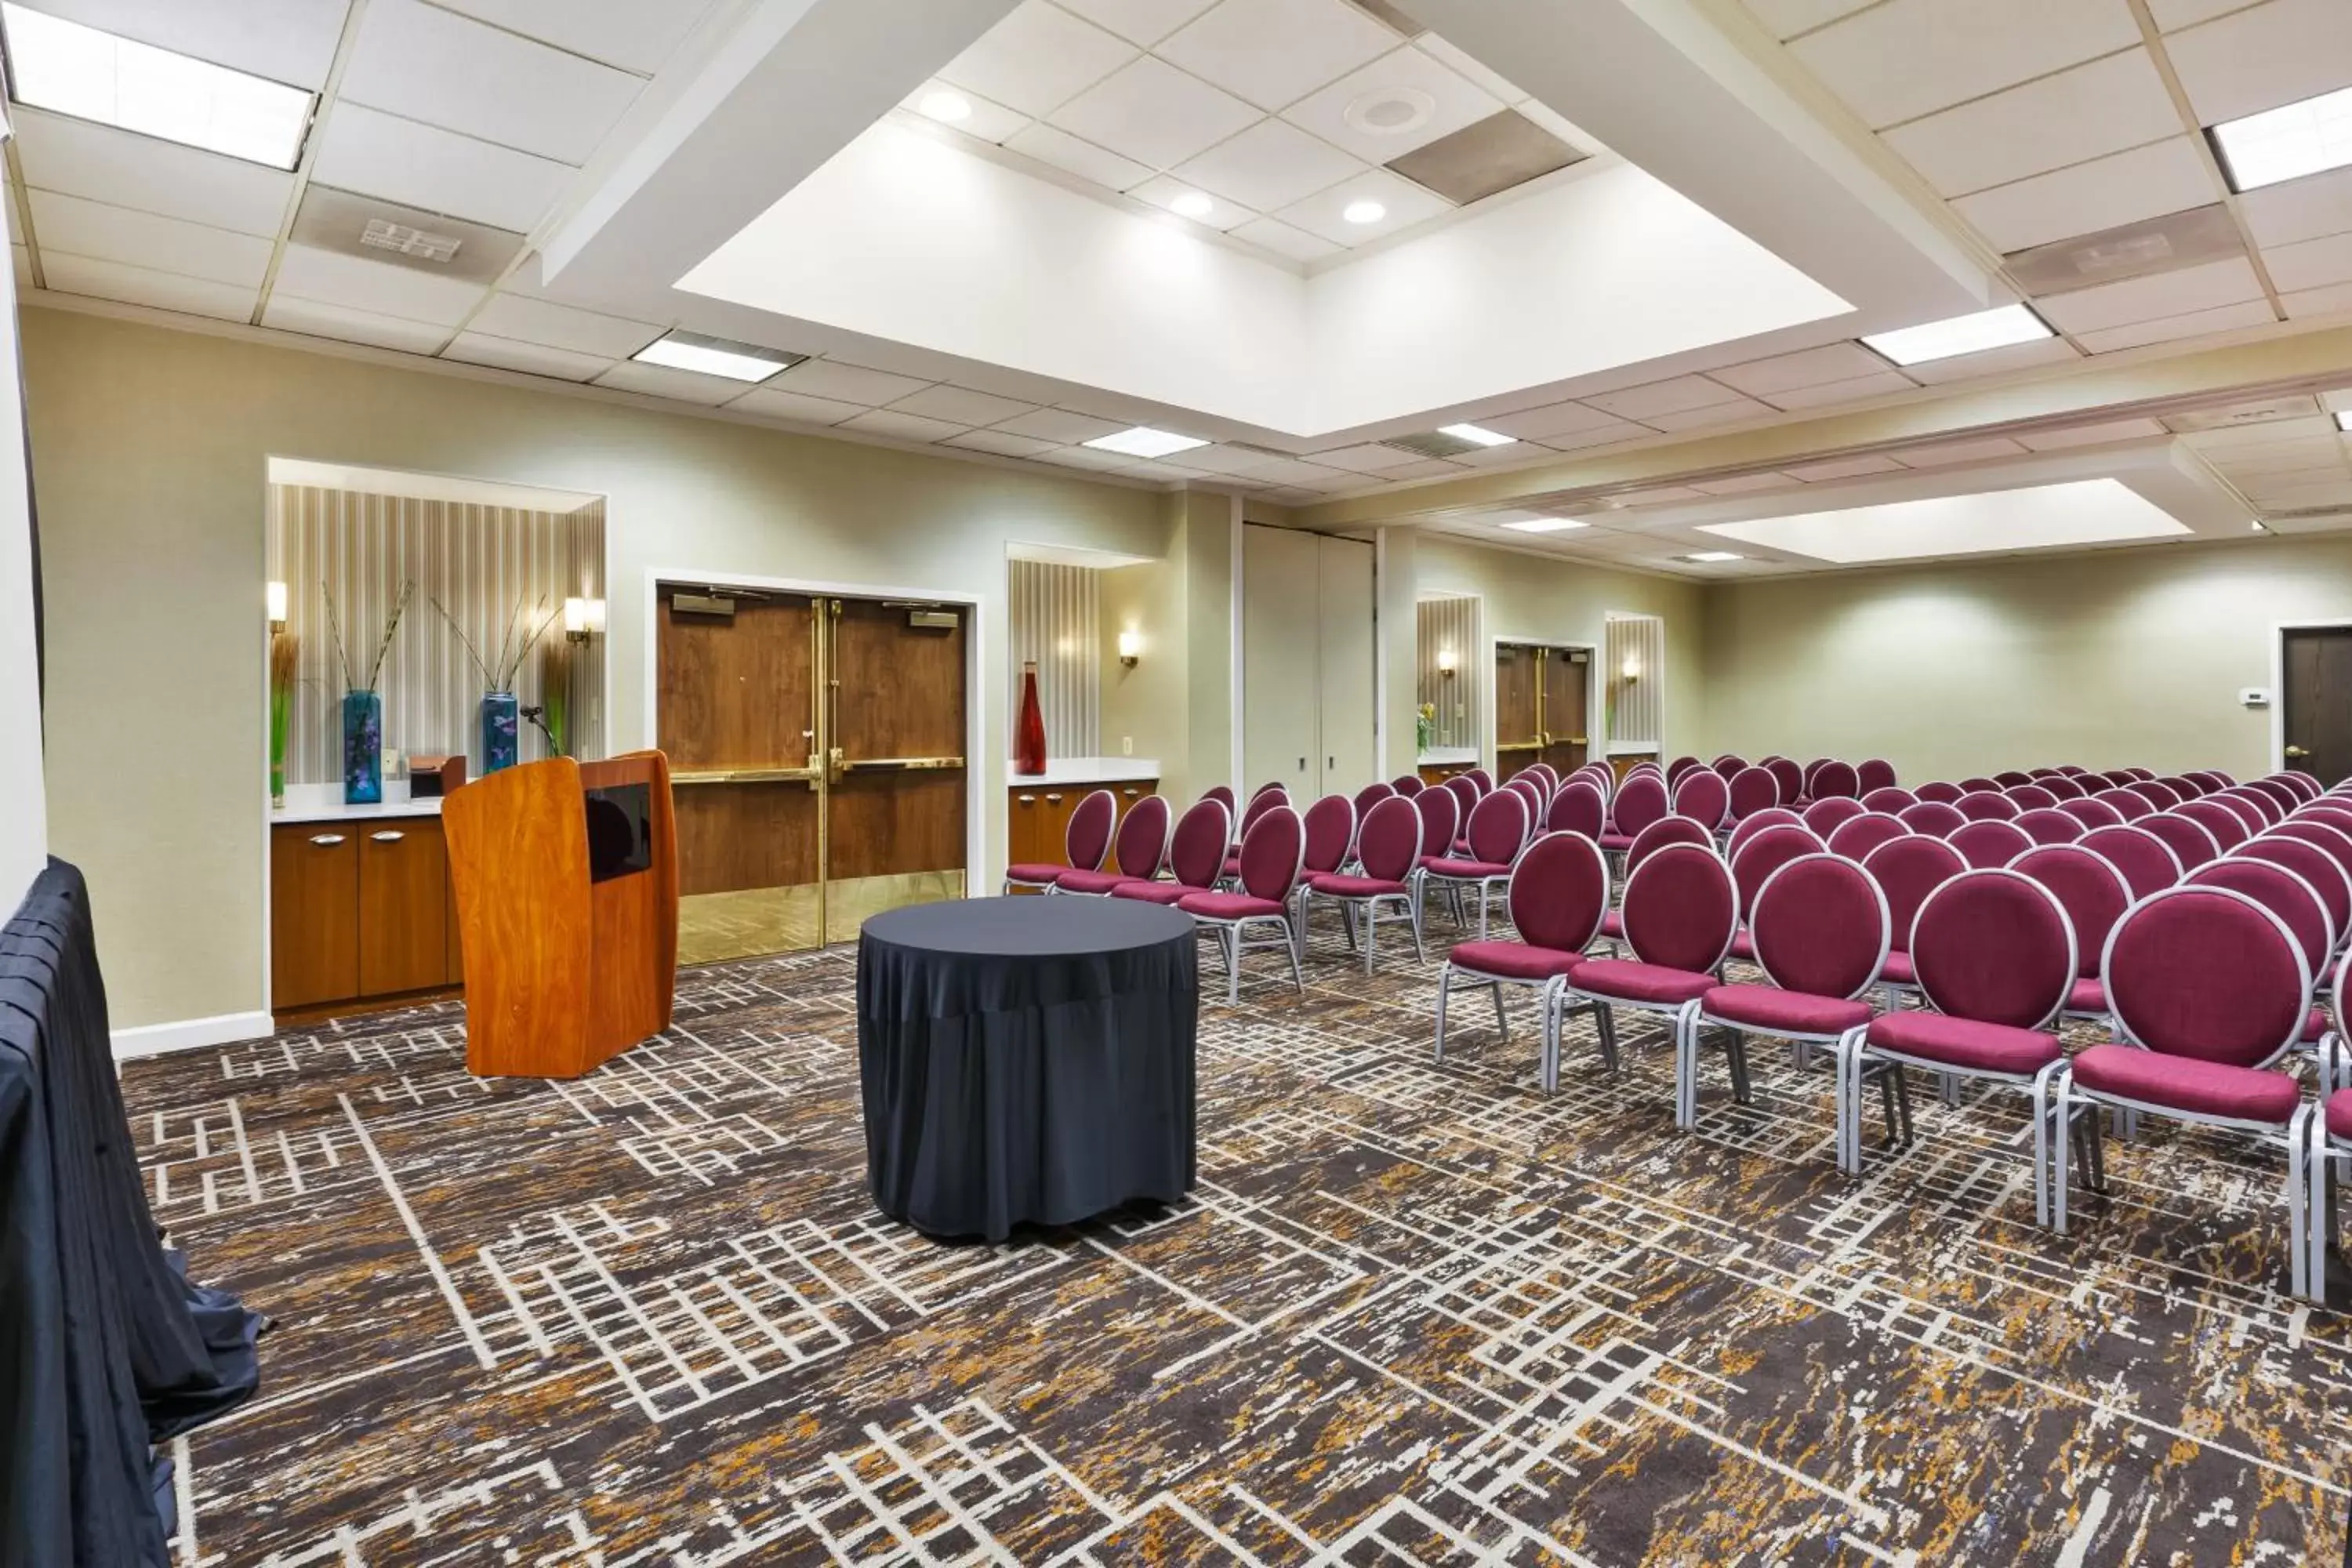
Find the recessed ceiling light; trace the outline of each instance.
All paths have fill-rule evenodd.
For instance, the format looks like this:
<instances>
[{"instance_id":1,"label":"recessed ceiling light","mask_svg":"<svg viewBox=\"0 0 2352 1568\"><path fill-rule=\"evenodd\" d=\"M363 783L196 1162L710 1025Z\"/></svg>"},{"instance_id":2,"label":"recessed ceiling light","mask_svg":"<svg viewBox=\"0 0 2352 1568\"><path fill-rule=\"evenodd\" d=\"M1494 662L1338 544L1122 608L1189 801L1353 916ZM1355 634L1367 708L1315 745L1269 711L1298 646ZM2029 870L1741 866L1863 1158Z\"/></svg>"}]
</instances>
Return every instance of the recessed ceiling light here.
<instances>
[{"instance_id":1,"label":"recessed ceiling light","mask_svg":"<svg viewBox=\"0 0 2352 1568\"><path fill-rule=\"evenodd\" d=\"M919 110L927 117L944 123L956 123L969 119L973 110L970 100L960 93L945 90L936 90L924 96L919 102Z\"/></svg>"},{"instance_id":2,"label":"recessed ceiling light","mask_svg":"<svg viewBox=\"0 0 2352 1568\"><path fill-rule=\"evenodd\" d=\"M1694 563L1719 563L1742 560L1747 557L1738 552L1717 550L1709 550L1686 553L1677 558L1683 561Z\"/></svg>"},{"instance_id":3,"label":"recessed ceiling light","mask_svg":"<svg viewBox=\"0 0 2352 1568\"><path fill-rule=\"evenodd\" d=\"M309 91L88 27L13 4L0 5L0 22L5 22L12 96L21 103L281 169L295 168L315 99Z\"/></svg>"},{"instance_id":4,"label":"recessed ceiling light","mask_svg":"<svg viewBox=\"0 0 2352 1568\"><path fill-rule=\"evenodd\" d=\"M1459 423L1440 427L1441 433L1485 447L1491 447L1516 443L1517 438L1466 423Z\"/></svg>"},{"instance_id":5,"label":"recessed ceiling light","mask_svg":"<svg viewBox=\"0 0 2352 1568\"><path fill-rule=\"evenodd\" d=\"M634 361L750 383L763 382L800 362L807 356L682 331L673 331L630 356Z\"/></svg>"},{"instance_id":6,"label":"recessed ceiling light","mask_svg":"<svg viewBox=\"0 0 2352 1568\"><path fill-rule=\"evenodd\" d=\"M2025 305L2016 304L1891 331L1863 336L1862 342L1898 365L1907 365L2053 337L2053 331Z\"/></svg>"},{"instance_id":7,"label":"recessed ceiling light","mask_svg":"<svg viewBox=\"0 0 2352 1568\"><path fill-rule=\"evenodd\" d=\"M2352 88L2347 88L2212 127L2210 133L2233 191L2243 192L2352 163Z\"/></svg>"},{"instance_id":8,"label":"recessed ceiling light","mask_svg":"<svg viewBox=\"0 0 2352 1568\"><path fill-rule=\"evenodd\" d=\"M1533 533L1546 533L1589 527L1588 523L1580 520L1539 516L1525 518L1502 523L1502 527L1507 530Z\"/></svg>"},{"instance_id":9,"label":"recessed ceiling light","mask_svg":"<svg viewBox=\"0 0 2352 1568\"><path fill-rule=\"evenodd\" d=\"M1214 205L1211 197L1201 192L1189 191L1176 196L1169 205L1171 210L1180 216L1192 219L1205 219L1214 211Z\"/></svg>"},{"instance_id":10,"label":"recessed ceiling light","mask_svg":"<svg viewBox=\"0 0 2352 1568\"><path fill-rule=\"evenodd\" d=\"M1205 440L1143 426L1137 426L1084 442L1087 447L1146 458L1155 458L1208 445Z\"/></svg>"},{"instance_id":11,"label":"recessed ceiling light","mask_svg":"<svg viewBox=\"0 0 2352 1568\"><path fill-rule=\"evenodd\" d=\"M1351 202L1344 208L1342 216L1347 223L1361 226L1378 223L1388 215L1384 205L1375 200L1363 199Z\"/></svg>"}]
</instances>

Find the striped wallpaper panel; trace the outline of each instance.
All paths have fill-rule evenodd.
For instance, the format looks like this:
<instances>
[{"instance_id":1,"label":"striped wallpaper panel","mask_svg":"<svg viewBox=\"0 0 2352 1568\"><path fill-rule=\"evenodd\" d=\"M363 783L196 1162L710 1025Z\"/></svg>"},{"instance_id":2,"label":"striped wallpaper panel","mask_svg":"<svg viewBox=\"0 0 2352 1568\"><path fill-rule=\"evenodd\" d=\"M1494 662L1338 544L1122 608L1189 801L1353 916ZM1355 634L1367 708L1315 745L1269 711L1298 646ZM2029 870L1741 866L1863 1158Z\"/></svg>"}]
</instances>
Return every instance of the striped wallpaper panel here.
<instances>
[{"instance_id":1,"label":"striped wallpaper panel","mask_svg":"<svg viewBox=\"0 0 2352 1568\"><path fill-rule=\"evenodd\" d=\"M1480 630L1480 599L1467 595L1420 600L1416 605L1416 705L1434 705L1436 713L1432 747L1473 747L1480 745L1489 663ZM1450 680L1440 674L1436 656L1442 648L1453 651L1456 673Z\"/></svg>"},{"instance_id":2,"label":"striped wallpaper panel","mask_svg":"<svg viewBox=\"0 0 2352 1568\"><path fill-rule=\"evenodd\" d=\"M1606 623L1604 656L1612 717L1608 739L1612 746L1656 748L1662 740L1664 635L1663 619L1654 616L1610 614ZM1622 674L1629 658L1638 662L1639 679L1628 682Z\"/></svg>"},{"instance_id":3,"label":"striped wallpaper panel","mask_svg":"<svg viewBox=\"0 0 2352 1568\"><path fill-rule=\"evenodd\" d=\"M334 650L324 595L331 588L359 685L403 581L415 582L416 591L384 660L378 688L383 699L383 744L411 753L467 753L469 776L480 776L478 704L485 684L455 633L429 602L437 597L489 661L517 605L523 622L550 612L558 617L524 662L513 686L523 707L541 703L552 670L565 681L569 750L583 759L604 756L604 644L566 642L559 616L566 596L605 597L603 505L570 513L542 512L307 487L271 485L268 498L268 575L289 585L288 630L300 639L288 747L289 784L332 783L341 779L341 704L345 678ZM537 760L548 754L543 737L523 721L521 760Z\"/></svg>"},{"instance_id":4,"label":"striped wallpaper panel","mask_svg":"<svg viewBox=\"0 0 2352 1568\"><path fill-rule=\"evenodd\" d=\"M1099 697L1103 650L1099 606L1099 569L1012 558L1008 561L1009 623L1011 631L1009 721L1017 727L1024 661L1035 660L1048 757L1099 755Z\"/></svg>"}]
</instances>

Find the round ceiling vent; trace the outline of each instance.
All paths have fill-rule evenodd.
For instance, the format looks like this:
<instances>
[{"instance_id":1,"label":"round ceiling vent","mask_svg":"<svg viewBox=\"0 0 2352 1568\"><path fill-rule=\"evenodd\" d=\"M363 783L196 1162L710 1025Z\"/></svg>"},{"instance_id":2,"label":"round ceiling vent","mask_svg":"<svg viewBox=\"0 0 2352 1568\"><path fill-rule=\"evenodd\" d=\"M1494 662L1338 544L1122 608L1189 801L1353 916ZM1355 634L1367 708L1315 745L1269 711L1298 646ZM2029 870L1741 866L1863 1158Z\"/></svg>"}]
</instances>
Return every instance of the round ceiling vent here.
<instances>
[{"instance_id":1,"label":"round ceiling vent","mask_svg":"<svg viewBox=\"0 0 2352 1568\"><path fill-rule=\"evenodd\" d=\"M1352 100L1342 113L1347 123L1359 132L1374 136L1391 136L1410 132L1428 123L1435 112L1436 101L1429 92L1410 86L1377 89Z\"/></svg>"}]
</instances>

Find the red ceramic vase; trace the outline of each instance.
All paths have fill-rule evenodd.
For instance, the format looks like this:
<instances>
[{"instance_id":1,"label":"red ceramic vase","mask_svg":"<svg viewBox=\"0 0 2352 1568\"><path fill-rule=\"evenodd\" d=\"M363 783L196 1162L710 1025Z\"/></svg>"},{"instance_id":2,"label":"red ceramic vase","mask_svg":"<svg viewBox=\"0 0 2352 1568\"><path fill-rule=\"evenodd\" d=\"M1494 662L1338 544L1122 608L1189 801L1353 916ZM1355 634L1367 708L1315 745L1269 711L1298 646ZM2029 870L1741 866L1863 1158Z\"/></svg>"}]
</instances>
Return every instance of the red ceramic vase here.
<instances>
[{"instance_id":1,"label":"red ceramic vase","mask_svg":"<svg viewBox=\"0 0 2352 1568\"><path fill-rule=\"evenodd\" d=\"M1015 773L1022 775L1041 775L1046 768L1046 741L1037 687L1035 661L1025 661L1024 668L1023 692L1015 733Z\"/></svg>"}]
</instances>

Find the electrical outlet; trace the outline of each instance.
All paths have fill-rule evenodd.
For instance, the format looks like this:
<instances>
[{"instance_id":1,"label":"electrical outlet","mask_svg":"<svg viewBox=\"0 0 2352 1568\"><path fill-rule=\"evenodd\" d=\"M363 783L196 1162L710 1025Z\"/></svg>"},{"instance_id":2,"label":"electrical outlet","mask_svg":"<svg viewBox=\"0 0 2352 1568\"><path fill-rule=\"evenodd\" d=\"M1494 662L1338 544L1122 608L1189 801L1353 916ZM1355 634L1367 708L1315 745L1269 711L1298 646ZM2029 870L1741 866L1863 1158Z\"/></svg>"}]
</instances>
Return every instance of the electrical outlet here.
<instances>
[{"instance_id":1,"label":"electrical outlet","mask_svg":"<svg viewBox=\"0 0 2352 1568\"><path fill-rule=\"evenodd\" d=\"M1128 756L1133 756L1133 743L1131 736L1122 736L1122 754Z\"/></svg>"}]
</instances>

